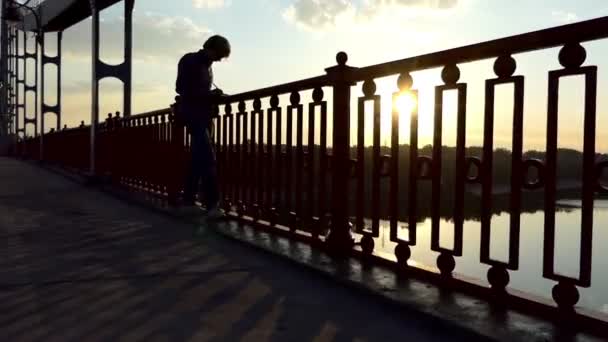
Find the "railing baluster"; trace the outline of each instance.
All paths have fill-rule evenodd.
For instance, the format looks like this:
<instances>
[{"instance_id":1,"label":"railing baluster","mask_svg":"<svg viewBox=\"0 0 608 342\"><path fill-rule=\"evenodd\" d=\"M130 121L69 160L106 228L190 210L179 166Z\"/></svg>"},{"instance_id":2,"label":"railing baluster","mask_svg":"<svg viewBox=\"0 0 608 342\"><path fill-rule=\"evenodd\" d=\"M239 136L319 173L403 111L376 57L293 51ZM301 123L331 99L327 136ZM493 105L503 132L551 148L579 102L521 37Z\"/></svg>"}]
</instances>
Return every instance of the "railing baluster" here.
<instances>
[{"instance_id":1,"label":"railing baluster","mask_svg":"<svg viewBox=\"0 0 608 342\"><path fill-rule=\"evenodd\" d=\"M270 101L270 107L266 112L266 142L265 146L266 174L265 173L266 180L265 184L266 186L264 190L265 194L263 212L265 219L270 220L273 213L273 179L275 171L273 168L274 151L273 150L273 118L274 110L278 105L278 97L273 96Z\"/></svg>"},{"instance_id":2,"label":"railing baluster","mask_svg":"<svg viewBox=\"0 0 608 342\"><path fill-rule=\"evenodd\" d=\"M275 142L276 142L274 154L275 154L275 162L274 169L275 173L272 182L274 185L274 201L271 203L273 210L271 218L271 223L275 224L278 220L282 220L284 216L283 206L281 201L282 187L281 175L283 172L282 162L283 158L282 145L282 109L279 105L279 100L278 96L271 97L271 107L274 103L274 112L276 116L275 131Z\"/></svg>"},{"instance_id":3,"label":"railing baluster","mask_svg":"<svg viewBox=\"0 0 608 342\"><path fill-rule=\"evenodd\" d=\"M373 238L379 236L380 204L380 171L381 163L380 152L381 148L380 143L380 119L381 121L380 95L376 95L376 83L372 80L366 80L362 87L364 96L358 98L358 156L357 160L358 168L357 195L357 231L364 235L361 241L363 251L367 254L372 254L374 247L374 242ZM365 103L372 100L373 108L372 119L373 117L372 132L373 139L372 146L372 170L371 187L372 191L371 202L371 229L367 229L364 221L364 217L367 212L364 205L365 197L365 180L366 176L365 167Z\"/></svg>"},{"instance_id":4,"label":"railing baluster","mask_svg":"<svg viewBox=\"0 0 608 342\"><path fill-rule=\"evenodd\" d=\"M233 190L233 202L236 207L237 213L242 213L240 209L243 205L241 197L240 199L241 188L243 185L242 175L241 152L241 125L242 113L239 111L234 115L233 120L235 120L234 126L234 130L235 138L233 155L234 165L234 170L232 178Z\"/></svg>"},{"instance_id":5,"label":"railing baluster","mask_svg":"<svg viewBox=\"0 0 608 342\"><path fill-rule=\"evenodd\" d=\"M245 215L248 204L247 202L248 188L250 187L251 181L248 174L251 170L249 163L249 154L248 150L249 146L248 139L248 116L246 110L246 105L244 101L240 101L237 107L242 118L242 136L239 157L241 168L240 166L239 178L241 179L240 200L237 210L240 216ZM241 126L239 123L239 130L241 130Z\"/></svg>"},{"instance_id":6,"label":"railing baluster","mask_svg":"<svg viewBox=\"0 0 608 342\"><path fill-rule=\"evenodd\" d=\"M258 175L259 173L260 157L257 149L256 140L257 135L256 124L256 119L261 115L260 111L261 105L259 100L254 100L253 105L254 109L251 113L251 128L250 137L251 141L250 146L250 158L251 176L252 180L250 190L250 215L255 218L259 203L257 195L259 190L259 179ZM261 144L260 140L257 144Z\"/></svg>"},{"instance_id":7,"label":"railing baluster","mask_svg":"<svg viewBox=\"0 0 608 342\"><path fill-rule=\"evenodd\" d=\"M258 185L257 208L254 215L256 219L261 218L264 207L265 172L264 171L266 166L265 159L265 152L264 129L264 112L261 107L261 101L257 98L254 102L254 108L257 112L258 118L258 165L257 169L258 175Z\"/></svg>"},{"instance_id":8,"label":"railing baluster","mask_svg":"<svg viewBox=\"0 0 608 342\"><path fill-rule=\"evenodd\" d=\"M494 65L494 70L498 78L486 81L485 125L484 130L483 157L481 174L482 186L481 244L480 253L481 262L493 265L487 275L488 281L497 295L504 296L510 279L507 269L517 270L519 262L521 195L523 178L522 165L523 139L523 118L524 80L523 76L512 76L516 69L516 61L510 56L502 56L497 59ZM493 168L494 146L494 121L495 89L498 84L513 84L514 88L513 107L513 128L511 166L510 221L509 234L509 254L507 263L490 259L490 248L494 173Z\"/></svg>"},{"instance_id":9,"label":"railing baluster","mask_svg":"<svg viewBox=\"0 0 608 342\"><path fill-rule=\"evenodd\" d=\"M328 165L327 142L327 102L322 100L322 98L317 101L321 109L320 116L320 136L319 159L319 169L318 182L319 186L318 197L318 207L321 224L321 229L326 225L327 217L329 214L329 209L327 205L328 199Z\"/></svg>"},{"instance_id":10,"label":"railing baluster","mask_svg":"<svg viewBox=\"0 0 608 342\"><path fill-rule=\"evenodd\" d=\"M298 224L302 224L304 222L303 193L303 177L304 161L303 138L303 116L304 116L302 108L298 108L296 122L296 184L295 188L296 204L296 213Z\"/></svg>"},{"instance_id":11,"label":"railing baluster","mask_svg":"<svg viewBox=\"0 0 608 342\"><path fill-rule=\"evenodd\" d=\"M297 214L297 209L294 213L294 198L298 196L297 190L297 186L293 187L292 183L294 180L294 165L293 126L294 109L297 117L301 116L303 106L300 103L300 94L297 92L292 92L290 96L290 104L287 108L286 139L287 158L286 169L285 190L286 194L285 199L285 209L289 216L289 227L293 232L296 228L296 223L294 218ZM294 197L294 188L296 189Z\"/></svg>"},{"instance_id":12,"label":"railing baluster","mask_svg":"<svg viewBox=\"0 0 608 342\"><path fill-rule=\"evenodd\" d=\"M314 102L309 104L308 113L308 127L307 148L304 162L307 173L305 185L306 187L306 210L305 221L311 229L314 225L313 220L315 216L314 208L315 190L316 181L315 172L315 145L316 115L316 108L314 98ZM313 230L314 237L318 236L317 232Z\"/></svg>"},{"instance_id":13,"label":"railing baluster","mask_svg":"<svg viewBox=\"0 0 608 342\"><path fill-rule=\"evenodd\" d=\"M559 61L564 69L549 72L547 135L547 140L545 174L545 219L543 269L543 277L560 282L553 289L553 297L559 308L565 313L572 313L579 298L579 294L576 286L587 287L591 286L591 274L593 223L593 204L596 187L595 170L595 143L597 87L597 66L582 67L586 57L586 50L579 44L567 44L560 50ZM554 269L555 249L555 213L556 209L558 130L558 114L559 84L560 78L574 75L584 75L585 81L584 132L582 209L579 277L576 279L556 274Z\"/></svg>"},{"instance_id":14,"label":"railing baluster","mask_svg":"<svg viewBox=\"0 0 608 342\"><path fill-rule=\"evenodd\" d=\"M466 123L466 83L457 83L460 76L460 71L456 65L447 65L442 72L442 78L445 85L435 87L435 116L432 169L432 215L431 250L441 252L436 263L443 276L450 276L455 267L455 261L454 256L461 256L463 247L463 204L465 173L465 143ZM456 169L454 193L454 245L453 250L447 249L440 246L441 204L441 194L443 186L442 165L443 99L444 91L456 89L458 93L457 124Z\"/></svg>"},{"instance_id":15,"label":"railing baluster","mask_svg":"<svg viewBox=\"0 0 608 342\"><path fill-rule=\"evenodd\" d=\"M418 109L418 92L410 89L414 81L408 71L400 74L397 80L397 85L400 91L393 94L392 127L392 156L390 202L390 211L391 215L390 230L390 240L396 242L395 255L400 266L405 268L409 265L407 263L411 255L410 245L416 245L416 239L417 172L418 158L418 125L417 121ZM407 105L406 101L412 101L410 116L410 147L408 195L408 240L404 241L398 237L399 189L399 121L400 116L404 114L399 111L403 108L397 108L397 103L401 97L403 97L404 104ZM406 110L408 106L404 106Z\"/></svg>"}]
</instances>

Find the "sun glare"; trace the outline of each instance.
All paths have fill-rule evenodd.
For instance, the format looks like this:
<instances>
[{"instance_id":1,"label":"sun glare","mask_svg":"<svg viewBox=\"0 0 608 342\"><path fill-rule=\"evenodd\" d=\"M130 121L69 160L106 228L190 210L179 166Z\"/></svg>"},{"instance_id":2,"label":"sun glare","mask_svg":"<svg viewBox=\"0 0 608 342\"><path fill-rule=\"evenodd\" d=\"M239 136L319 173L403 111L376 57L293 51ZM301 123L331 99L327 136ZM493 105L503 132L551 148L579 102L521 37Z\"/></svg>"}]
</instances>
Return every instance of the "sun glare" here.
<instances>
[{"instance_id":1,"label":"sun glare","mask_svg":"<svg viewBox=\"0 0 608 342\"><path fill-rule=\"evenodd\" d=\"M410 92L404 92L396 98L396 108L400 115L410 115L414 110L417 106L417 100L415 96Z\"/></svg>"}]
</instances>

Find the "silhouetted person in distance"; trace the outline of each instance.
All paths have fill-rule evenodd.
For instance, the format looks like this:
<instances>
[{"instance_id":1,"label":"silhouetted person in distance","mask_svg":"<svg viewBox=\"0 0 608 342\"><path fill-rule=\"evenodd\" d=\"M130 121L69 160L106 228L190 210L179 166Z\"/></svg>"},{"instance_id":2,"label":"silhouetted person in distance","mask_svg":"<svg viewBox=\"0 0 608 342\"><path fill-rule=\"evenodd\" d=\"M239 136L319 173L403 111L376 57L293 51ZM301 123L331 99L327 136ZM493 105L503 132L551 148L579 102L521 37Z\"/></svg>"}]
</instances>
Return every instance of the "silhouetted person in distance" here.
<instances>
[{"instance_id":1,"label":"silhouetted person in distance","mask_svg":"<svg viewBox=\"0 0 608 342\"><path fill-rule=\"evenodd\" d=\"M217 181L217 173L215 153L210 138L208 129L210 124L214 104L225 94L218 88L212 90L213 80L212 64L228 57L231 51L230 44L226 38L215 34L205 42L202 50L184 55L180 60L178 66L178 73L176 83L176 91L180 96L180 118L191 133L191 163L186 180L183 200L185 206L194 206L195 197L199 190L199 185L201 181L209 218L218 218L225 215L219 206L219 193Z\"/></svg>"}]
</instances>

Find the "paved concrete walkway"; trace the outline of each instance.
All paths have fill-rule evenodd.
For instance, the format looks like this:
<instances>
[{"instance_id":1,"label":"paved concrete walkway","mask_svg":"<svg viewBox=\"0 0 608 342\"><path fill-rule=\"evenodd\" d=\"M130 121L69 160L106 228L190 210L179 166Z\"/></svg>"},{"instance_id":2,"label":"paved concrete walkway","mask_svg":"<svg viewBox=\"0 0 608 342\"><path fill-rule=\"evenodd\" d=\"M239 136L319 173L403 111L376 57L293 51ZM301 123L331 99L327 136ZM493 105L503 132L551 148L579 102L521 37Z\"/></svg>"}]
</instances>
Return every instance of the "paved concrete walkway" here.
<instances>
[{"instance_id":1,"label":"paved concrete walkway","mask_svg":"<svg viewBox=\"0 0 608 342\"><path fill-rule=\"evenodd\" d=\"M186 341L397 341L456 340L453 332L442 331L423 319L402 312L277 259L209 233L194 235L196 228L141 208L131 206L102 193L81 186L32 165L8 159L0 159L0 341Z\"/></svg>"}]
</instances>

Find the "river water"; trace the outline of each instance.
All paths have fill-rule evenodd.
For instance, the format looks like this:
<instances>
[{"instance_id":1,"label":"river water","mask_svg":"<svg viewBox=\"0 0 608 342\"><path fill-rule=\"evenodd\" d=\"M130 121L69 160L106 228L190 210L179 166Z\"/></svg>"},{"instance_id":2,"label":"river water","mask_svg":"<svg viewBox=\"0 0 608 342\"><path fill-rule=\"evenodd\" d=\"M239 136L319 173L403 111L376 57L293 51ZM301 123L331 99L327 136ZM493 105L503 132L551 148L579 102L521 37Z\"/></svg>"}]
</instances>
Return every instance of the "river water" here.
<instances>
[{"instance_id":1,"label":"river water","mask_svg":"<svg viewBox=\"0 0 608 342\"><path fill-rule=\"evenodd\" d=\"M538 211L534 213L523 213L521 218L520 263L519 270L511 271L509 289L523 291L530 294L550 299L552 289L556 282L542 277L544 212ZM608 241L608 200L595 200L592 260L592 284L590 288L578 288L581 296L578 306L608 314L608 249L605 245ZM577 278L579 273L581 218L580 200L565 200L557 203L563 209L556 213L555 271L560 274ZM463 256L456 258L456 268L454 272L469 277L474 277L487 284L486 275L490 266L480 263L480 221L466 221L464 225L464 237ZM412 247L412 256L409 262L414 266L419 265L435 267L438 254L430 250L431 218L418 223L417 245ZM491 258L505 262L508 255L508 239L509 214L503 213L492 218ZM390 241L389 221L381 221L380 237L376 239L375 253L389 259L395 260L394 251L396 244ZM453 239L453 224L445 219L441 225L441 247L451 248ZM400 238L407 239L407 224L401 222L399 232Z\"/></svg>"}]
</instances>

